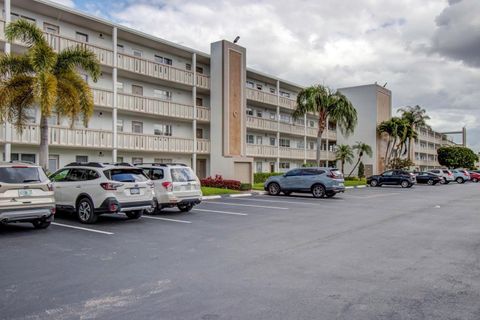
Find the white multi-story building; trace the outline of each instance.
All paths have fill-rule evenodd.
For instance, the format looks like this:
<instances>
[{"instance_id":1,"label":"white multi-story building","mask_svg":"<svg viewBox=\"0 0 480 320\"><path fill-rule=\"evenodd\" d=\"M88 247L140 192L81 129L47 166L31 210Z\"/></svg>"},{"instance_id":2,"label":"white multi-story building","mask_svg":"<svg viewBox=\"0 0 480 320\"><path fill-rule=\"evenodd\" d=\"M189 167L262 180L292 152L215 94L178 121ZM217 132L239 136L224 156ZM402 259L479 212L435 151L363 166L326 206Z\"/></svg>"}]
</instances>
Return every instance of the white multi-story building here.
<instances>
[{"instance_id":1,"label":"white multi-story building","mask_svg":"<svg viewBox=\"0 0 480 320\"><path fill-rule=\"evenodd\" d=\"M26 49L21 43L6 44L4 32L5 25L10 21L22 18L34 23L45 32L45 37L54 49L59 50L78 45L88 48L95 53L101 65L102 75L96 83L84 75L94 93L95 111L86 128L78 121L72 129L67 119L61 119L54 114L49 118L50 172L72 161L129 162L181 162L192 166L200 177L218 174L247 182L251 181L253 172L284 171L316 160L317 118L312 113L294 121L292 114L296 106L296 96L303 86L247 68L245 48L227 41L219 41L211 44L210 55L44 0L4 0L1 6L3 14L0 24L0 49L5 52L20 53ZM339 89L351 99L359 114L359 123L354 135L344 139L338 132L339 143L366 142L374 148L374 157L364 160L367 174L382 171L381 149L385 147L376 133L376 124L391 117L391 91L376 85ZM30 114L30 122L21 133L8 124L2 125L0 136L4 159L38 162L39 128L40 115L38 110ZM335 147L337 143L337 129L335 123L329 123L322 137L321 153L322 165L335 165Z\"/></svg>"}]
</instances>

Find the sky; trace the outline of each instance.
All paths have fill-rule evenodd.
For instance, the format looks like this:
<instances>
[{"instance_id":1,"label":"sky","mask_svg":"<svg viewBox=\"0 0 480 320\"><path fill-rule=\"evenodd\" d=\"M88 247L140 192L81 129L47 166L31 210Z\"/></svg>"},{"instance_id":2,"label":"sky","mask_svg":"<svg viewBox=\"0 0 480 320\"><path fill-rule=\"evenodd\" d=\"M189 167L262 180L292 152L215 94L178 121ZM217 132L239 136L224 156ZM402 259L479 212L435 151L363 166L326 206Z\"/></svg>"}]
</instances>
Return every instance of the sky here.
<instances>
[{"instance_id":1,"label":"sky","mask_svg":"<svg viewBox=\"0 0 480 320\"><path fill-rule=\"evenodd\" d=\"M460 130L463 126L467 127L467 142L476 152L480 151L480 38L480 0L268 0L251 1L247 0L220 1L216 0L121 0L113 1L91 0L56 0L54 1L150 34L208 53L212 42L224 39L232 41L236 36L240 36L239 44L247 48L247 64L251 68L283 78L302 85L321 84L334 88L377 83L392 90L394 114L399 107L419 105L425 108L432 119L428 122L435 130L442 131Z\"/></svg>"}]
</instances>

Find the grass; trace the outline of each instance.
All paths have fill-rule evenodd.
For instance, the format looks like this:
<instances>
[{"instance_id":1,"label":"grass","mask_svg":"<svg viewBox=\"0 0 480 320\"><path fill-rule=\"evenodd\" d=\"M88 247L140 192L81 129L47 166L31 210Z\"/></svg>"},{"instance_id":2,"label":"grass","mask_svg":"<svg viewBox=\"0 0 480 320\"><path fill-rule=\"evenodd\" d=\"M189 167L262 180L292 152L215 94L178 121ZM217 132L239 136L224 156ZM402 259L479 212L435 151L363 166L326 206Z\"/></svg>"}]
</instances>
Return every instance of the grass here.
<instances>
[{"instance_id":1,"label":"grass","mask_svg":"<svg viewBox=\"0 0 480 320\"><path fill-rule=\"evenodd\" d=\"M254 183L252 186L252 190L259 190L263 191L264 189L264 183L262 182L260 183Z\"/></svg>"},{"instance_id":2,"label":"grass","mask_svg":"<svg viewBox=\"0 0 480 320\"><path fill-rule=\"evenodd\" d=\"M201 189L204 197L205 196L216 195L231 194L235 194L240 192L236 190L227 189L223 188L205 187L201 187Z\"/></svg>"},{"instance_id":3,"label":"grass","mask_svg":"<svg viewBox=\"0 0 480 320\"><path fill-rule=\"evenodd\" d=\"M345 186L351 186L366 185L366 179L364 178L360 179L362 180L354 181L345 181Z\"/></svg>"}]
</instances>

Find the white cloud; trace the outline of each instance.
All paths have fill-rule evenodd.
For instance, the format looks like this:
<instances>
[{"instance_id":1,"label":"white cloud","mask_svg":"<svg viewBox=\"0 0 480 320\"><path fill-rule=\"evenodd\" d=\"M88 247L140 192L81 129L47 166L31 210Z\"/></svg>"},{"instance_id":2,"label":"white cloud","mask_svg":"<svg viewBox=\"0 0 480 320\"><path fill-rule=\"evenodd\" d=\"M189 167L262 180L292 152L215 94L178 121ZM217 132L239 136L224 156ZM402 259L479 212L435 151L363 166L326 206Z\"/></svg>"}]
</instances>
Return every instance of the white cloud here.
<instances>
[{"instance_id":1,"label":"white cloud","mask_svg":"<svg viewBox=\"0 0 480 320\"><path fill-rule=\"evenodd\" d=\"M466 28L458 21L470 26L478 22L478 0L449 1L429 0L352 0L296 1L278 0L246 1L150 0L134 1L130 0L109 10L110 17L126 25L184 45L208 52L210 43L222 39L233 40L237 34L241 36L239 44L247 48L247 60L250 67L302 84L323 83L335 88L376 82L381 83L387 82L394 95L394 107L419 104L428 110L432 118L431 124L438 130L460 129L464 125L476 132L480 129L480 113L478 109L480 74L479 69L461 63L466 59L460 39L465 35L460 32ZM449 48L457 46L455 53L461 52L461 57L448 53L438 43L447 43ZM473 147L480 149L480 137L470 137ZM448 33L442 32L446 24L452 30ZM477 41L478 46L478 38L468 37L469 43Z\"/></svg>"}]
</instances>

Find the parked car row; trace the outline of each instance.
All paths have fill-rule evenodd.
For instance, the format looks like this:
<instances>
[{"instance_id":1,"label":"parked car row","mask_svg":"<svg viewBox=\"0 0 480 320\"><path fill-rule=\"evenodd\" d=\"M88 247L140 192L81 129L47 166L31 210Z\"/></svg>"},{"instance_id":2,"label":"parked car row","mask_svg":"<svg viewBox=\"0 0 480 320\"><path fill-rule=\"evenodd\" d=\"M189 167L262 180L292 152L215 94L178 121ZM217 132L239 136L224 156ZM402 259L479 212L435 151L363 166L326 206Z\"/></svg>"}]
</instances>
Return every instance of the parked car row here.
<instances>
[{"instance_id":1,"label":"parked car row","mask_svg":"<svg viewBox=\"0 0 480 320\"><path fill-rule=\"evenodd\" d=\"M97 162L81 163L71 163L47 177L42 168L33 164L14 162L0 163L0 223L29 222L33 224L35 228L47 228L53 220L56 210L75 213L81 223L94 223L100 214L115 214L124 213L129 219L139 219L144 212L155 213L166 207L176 207L185 212L192 210L193 206L201 202L202 194L199 180L191 168L182 164L176 164L144 163L136 165L125 163L101 163Z\"/></svg>"}]
</instances>

